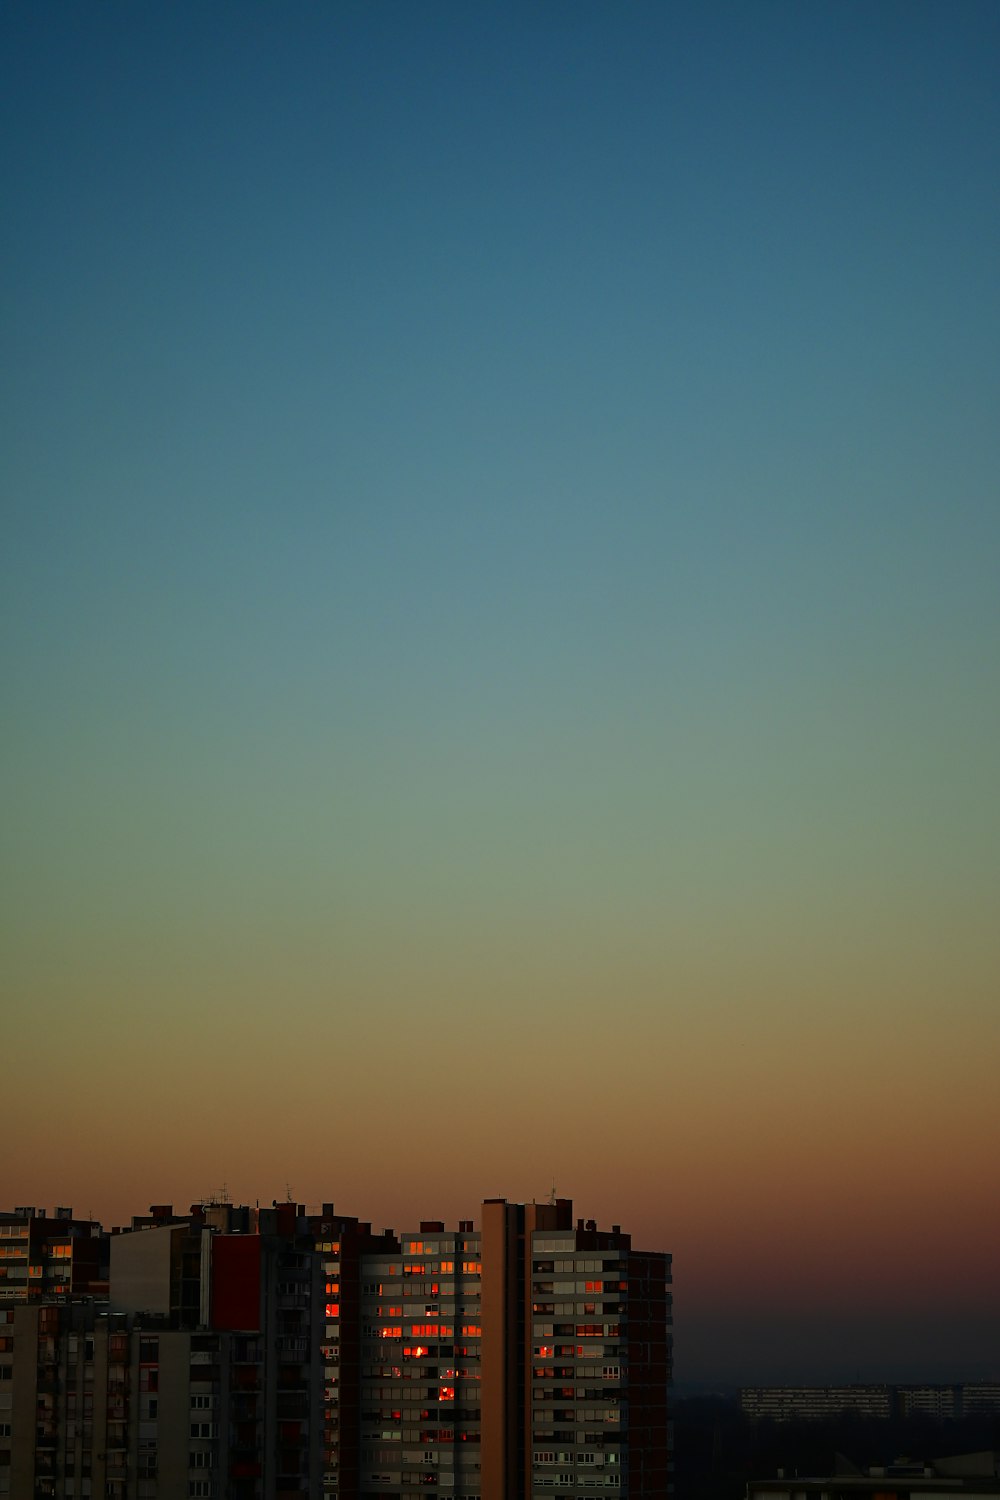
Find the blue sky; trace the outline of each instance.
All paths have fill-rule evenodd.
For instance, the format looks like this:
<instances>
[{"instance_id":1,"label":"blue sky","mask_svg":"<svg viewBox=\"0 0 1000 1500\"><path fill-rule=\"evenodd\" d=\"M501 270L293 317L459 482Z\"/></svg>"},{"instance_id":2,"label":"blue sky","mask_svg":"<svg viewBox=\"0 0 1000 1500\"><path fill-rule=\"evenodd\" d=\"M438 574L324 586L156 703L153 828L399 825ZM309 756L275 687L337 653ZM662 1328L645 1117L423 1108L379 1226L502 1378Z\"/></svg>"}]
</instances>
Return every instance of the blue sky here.
<instances>
[{"instance_id":1,"label":"blue sky","mask_svg":"<svg viewBox=\"0 0 1000 1500\"><path fill-rule=\"evenodd\" d=\"M519 1024L535 1017L556 1049L575 1018L609 1008L624 1036L643 1035L653 1093L676 1055L677 1101L646 1134L644 1169L679 1206L648 1232L684 1244L706 1180L719 1204L734 1187L724 1130L691 1150L662 1144L714 1088L713 1038L731 1038L727 1111L751 1103L751 1079L776 1085L760 1191L778 1193L784 1174L780 1079L803 1068L821 1121L839 1108L828 1069L862 1063L908 1113L916 1077L937 1097L917 1133L995 1150L997 1123L971 1083L998 1053L997 995L1000 339L996 5L374 5L6 6L3 15L3 642L6 938L13 1053L26 1089L45 1058L67 1080L86 1047L96 1076L152 1055L181 1059L197 1019L201 1078L242 1027L241 1063L258 1085L295 1035L329 1039L357 1087L414 1004L428 1023L386 1066L404 1089L407 1067L442 1067L467 1005L474 1043L498 1061L490 1116L498 1139L531 1081ZM83 1145L75 1170L118 1205L126 1183L153 1201L126 1150L95 1168ZM585 1134L564 1165L599 1199L621 1181ZM462 1152L440 1160L440 1192L495 1192ZM572 1053L586 1092L604 1075L604 1026ZM236 1186L268 1152L253 1133L227 1147ZM510 1196L548 1192L523 1144ZM916 1159L894 1133L883 1152L915 1186ZM855 1142L835 1170L865 1181L867 1145ZM64 1203L56 1142L36 1168Z\"/></svg>"}]
</instances>

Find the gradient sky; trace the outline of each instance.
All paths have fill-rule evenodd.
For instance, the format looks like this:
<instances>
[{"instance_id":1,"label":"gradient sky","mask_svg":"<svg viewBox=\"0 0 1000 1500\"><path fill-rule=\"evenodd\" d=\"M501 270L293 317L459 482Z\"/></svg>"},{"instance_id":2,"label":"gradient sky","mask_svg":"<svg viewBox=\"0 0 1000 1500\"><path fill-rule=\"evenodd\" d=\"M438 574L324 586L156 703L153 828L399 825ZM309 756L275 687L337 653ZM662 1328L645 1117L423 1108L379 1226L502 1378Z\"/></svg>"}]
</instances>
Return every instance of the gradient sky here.
<instances>
[{"instance_id":1,"label":"gradient sky","mask_svg":"<svg viewBox=\"0 0 1000 1500\"><path fill-rule=\"evenodd\" d=\"M1000 92L1000 8L985 4L372 4L5 5L0 16L3 233L2 549L3 1145L0 1203L68 1203L116 1222L156 1201L190 1202L225 1182L235 1198L325 1200L386 1225L474 1213L482 1196L573 1195L579 1211L675 1253L679 1379L1000 1376Z\"/></svg>"}]
</instances>

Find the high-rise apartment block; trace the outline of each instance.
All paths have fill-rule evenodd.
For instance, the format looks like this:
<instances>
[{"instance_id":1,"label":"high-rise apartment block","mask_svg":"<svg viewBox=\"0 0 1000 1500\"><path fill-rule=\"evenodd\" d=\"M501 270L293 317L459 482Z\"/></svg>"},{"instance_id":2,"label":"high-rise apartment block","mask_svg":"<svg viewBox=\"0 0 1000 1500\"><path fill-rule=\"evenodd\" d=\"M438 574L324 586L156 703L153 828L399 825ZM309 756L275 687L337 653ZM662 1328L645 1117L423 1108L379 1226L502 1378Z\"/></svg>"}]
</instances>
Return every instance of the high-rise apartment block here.
<instances>
[{"instance_id":1,"label":"high-rise apartment block","mask_svg":"<svg viewBox=\"0 0 1000 1500\"><path fill-rule=\"evenodd\" d=\"M33 1207L20 1207L9 1213L0 1213L0 1306L14 1302L28 1302L103 1294L107 1291L108 1239L97 1222L74 1219L71 1208L56 1208L51 1217Z\"/></svg>"},{"instance_id":2,"label":"high-rise apartment block","mask_svg":"<svg viewBox=\"0 0 1000 1500\"><path fill-rule=\"evenodd\" d=\"M329 1203L312 1215L291 1202L263 1210L208 1204L179 1217L163 1204L122 1232L92 1236L104 1246L95 1263L110 1270L107 1288L94 1276L86 1293L13 1298L0 1308L0 1495L150 1500L188 1496L256 1500L305 1495L330 1500L397 1500L428 1493L450 1500L591 1500L603 1490L627 1497L663 1497L669 1488L667 1396L670 1372L670 1256L632 1251L629 1235L574 1218L569 1200L519 1206L499 1199L484 1202L478 1229L470 1219L450 1230L428 1219L403 1236L336 1214Z\"/></svg>"},{"instance_id":3,"label":"high-rise apartment block","mask_svg":"<svg viewBox=\"0 0 1000 1500\"><path fill-rule=\"evenodd\" d=\"M903 1419L919 1414L936 1421L951 1421L1000 1412L1000 1384L988 1382L968 1382L955 1384L850 1384L834 1386L793 1386L747 1387L740 1390L740 1409L750 1419L768 1419L777 1422L837 1420L846 1412L884 1420Z\"/></svg>"}]
</instances>

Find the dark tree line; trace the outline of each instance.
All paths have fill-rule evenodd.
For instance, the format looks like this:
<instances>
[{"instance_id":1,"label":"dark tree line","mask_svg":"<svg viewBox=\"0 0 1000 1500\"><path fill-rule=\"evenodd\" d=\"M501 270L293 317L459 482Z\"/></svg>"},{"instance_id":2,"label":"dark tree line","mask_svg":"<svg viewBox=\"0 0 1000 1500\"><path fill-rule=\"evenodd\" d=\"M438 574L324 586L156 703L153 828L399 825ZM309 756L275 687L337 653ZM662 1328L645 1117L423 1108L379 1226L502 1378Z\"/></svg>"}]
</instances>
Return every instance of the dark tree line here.
<instances>
[{"instance_id":1,"label":"dark tree line","mask_svg":"<svg viewBox=\"0 0 1000 1500\"><path fill-rule=\"evenodd\" d=\"M938 1421L919 1413L904 1419L874 1419L849 1410L832 1420L774 1422L773 1418L744 1418L735 1401L714 1397L687 1397L674 1403L675 1500L743 1500L748 1480L774 1477L780 1468L788 1475L819 1476L834 1474L845 1458L862 1470L870 1466L889 1463L903 1456L925 1461L956 1454L1000 1448L1000 1415L988 1414L955 1421Z\"/></svg>"}]
</instances>

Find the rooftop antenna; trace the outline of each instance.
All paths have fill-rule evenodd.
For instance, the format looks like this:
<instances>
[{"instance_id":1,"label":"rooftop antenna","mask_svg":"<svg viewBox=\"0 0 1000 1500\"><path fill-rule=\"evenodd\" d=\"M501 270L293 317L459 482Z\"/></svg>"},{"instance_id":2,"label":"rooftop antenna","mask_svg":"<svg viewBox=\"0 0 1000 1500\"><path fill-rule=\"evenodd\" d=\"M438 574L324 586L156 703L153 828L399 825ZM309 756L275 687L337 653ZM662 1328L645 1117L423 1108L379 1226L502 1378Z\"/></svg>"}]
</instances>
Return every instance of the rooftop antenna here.
<instances>
[{"instance_id":1,"label":"rooftop antenna","mask_svg":"<svg viewBox=\"0 0 1000 1500\"><path fill-rule=\"evenodd\" d=\"M555 1206L558 1200L557 1199L556 1187L554 1181L553 1182L549 1199L549 1203L551 1206Z\"/></svg>"}]
</instances>

